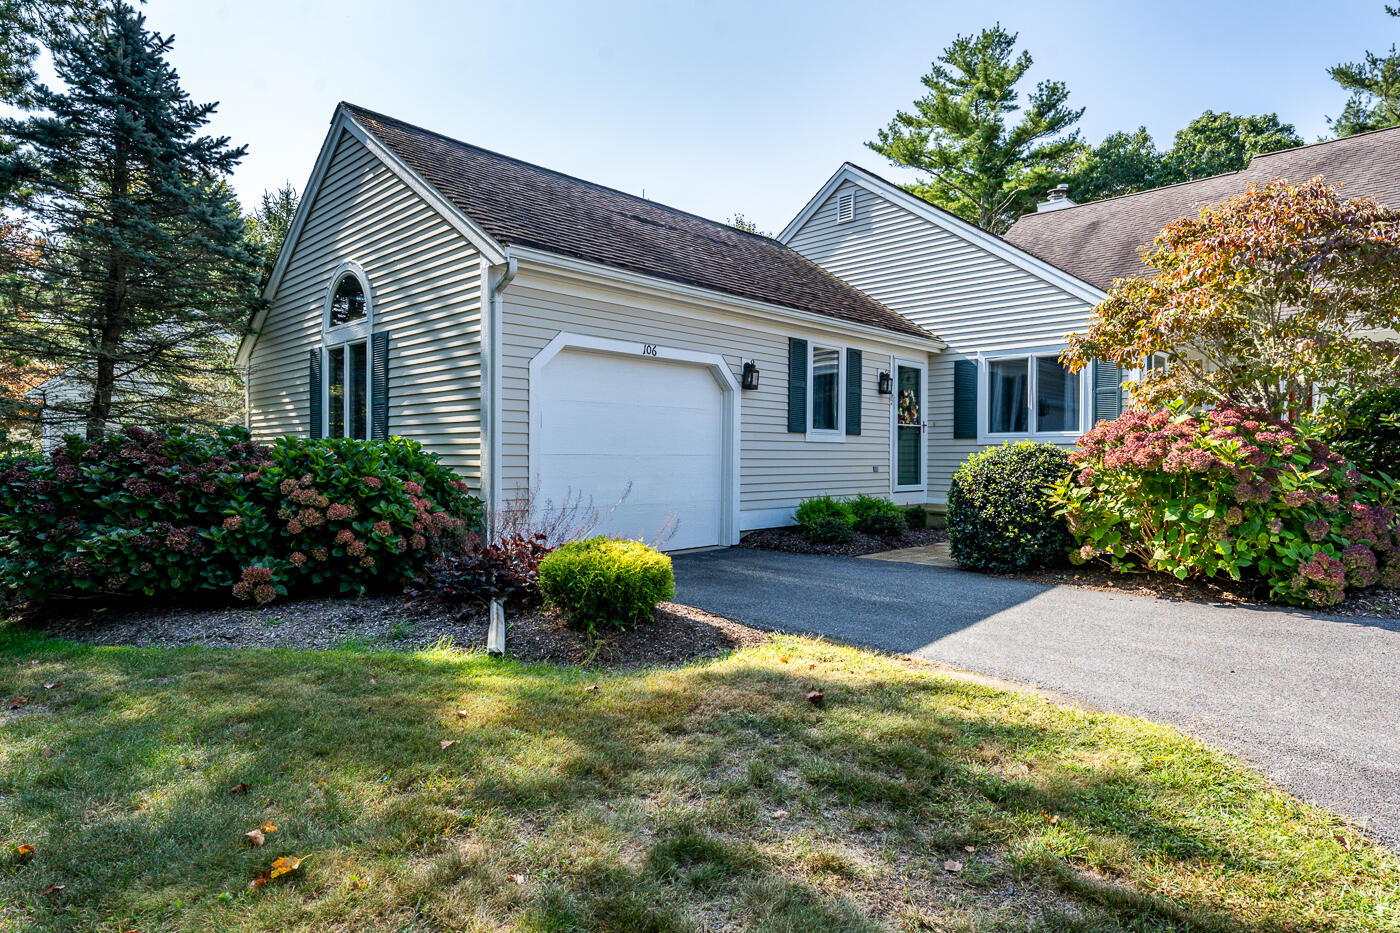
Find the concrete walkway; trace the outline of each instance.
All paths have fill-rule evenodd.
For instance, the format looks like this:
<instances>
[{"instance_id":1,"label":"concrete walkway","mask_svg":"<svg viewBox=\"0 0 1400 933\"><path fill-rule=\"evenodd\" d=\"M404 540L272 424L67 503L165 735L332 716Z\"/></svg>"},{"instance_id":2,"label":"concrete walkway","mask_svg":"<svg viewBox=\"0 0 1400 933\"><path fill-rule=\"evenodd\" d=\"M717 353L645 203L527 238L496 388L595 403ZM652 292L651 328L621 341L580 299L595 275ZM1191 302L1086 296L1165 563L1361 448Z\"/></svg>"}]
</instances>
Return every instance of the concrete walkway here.
<instances>
[{"instance_id":1,"label":"concrete walkway","mask_svg":"<svg viewBox=\"0 0 1400 933\"><path fill-rule=\"evenodd\" d=\"M1165 722L1242 756L1289 791L1361 824L1389 847L1400 849L1400 620L1337 619L1302 612L1215 606L995 578L921 562L824 557L732 548L674 557L678 601L758 627L820 636L948 663L959 668L1058 692L1088 705Z\"/></svg>"}]
</instances>

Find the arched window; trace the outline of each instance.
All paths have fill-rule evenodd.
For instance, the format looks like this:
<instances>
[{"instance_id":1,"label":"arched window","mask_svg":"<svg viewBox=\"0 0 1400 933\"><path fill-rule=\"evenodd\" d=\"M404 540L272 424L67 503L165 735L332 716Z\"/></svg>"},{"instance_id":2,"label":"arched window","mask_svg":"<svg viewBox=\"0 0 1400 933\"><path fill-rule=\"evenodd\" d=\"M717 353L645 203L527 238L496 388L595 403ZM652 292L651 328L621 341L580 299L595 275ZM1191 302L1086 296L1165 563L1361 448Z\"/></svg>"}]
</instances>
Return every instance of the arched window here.
<instances>
[{"instance_id":1,"label":"arched window","mask_svg":"<svg viewBox=\"0 0 1400 933\"><path fill-rule=\"evenodd\" d=\"M353 272L346 272L340 278L335 287L331 302L329 325L333 327L353 323L364 319L366 315L366 302L364 289L358 277Z\"/></svg>"},{"instance_id":2,"label":"arched window","mask_svg":"<svg viewBox=\"0 0 1400 933\"><path fill-rule=\"evenodd\" d=\"M372 320L374 313L370 284L361 266L354 262L345 262L336 269L331 277L323 311L321 345L318 351L322 378L313 375L313 392L321 401L321 415L313 414L315 436L367 439L371 433L371 372L370 349Z\"/></svg>"}]
</instances>

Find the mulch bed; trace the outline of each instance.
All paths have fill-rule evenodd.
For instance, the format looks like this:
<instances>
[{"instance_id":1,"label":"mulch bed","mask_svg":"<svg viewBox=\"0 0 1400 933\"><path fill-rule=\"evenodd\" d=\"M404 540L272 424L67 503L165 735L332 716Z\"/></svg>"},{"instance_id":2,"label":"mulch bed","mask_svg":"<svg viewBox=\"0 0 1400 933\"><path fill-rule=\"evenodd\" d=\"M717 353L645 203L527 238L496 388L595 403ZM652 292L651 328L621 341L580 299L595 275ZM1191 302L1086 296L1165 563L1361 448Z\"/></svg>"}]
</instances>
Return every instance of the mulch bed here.
<instances>
[{"instance_id":1,"label":"mulch bed","mask_svg":"<svg viewBox=\"0 0 1400 933\"><path fill-rule=\"evenodd\" d=\"M1048 569L1000 576L1049 585L1067 585L1175 600L1221 605L1298 610L1296 606L1275 602L1269 599L1267 586L1258 582L1238 582L1230 580L1180 580L1167 573L1115 573L1105 566L1083 565ZM1308 611L1327 615L1359 618L1400 619L1400 591L1374 588L1349 597L1341 605Z\"/></svg>"},{"instance_id":2,"label":"mulch bed","mask_svg":"<svg viewBox=\"0 0 1400 933\"><path fill-rule=\"evenodd\" d=\"M310 598L270 604L264 608L215 606L58 603L18 616L18 622L57 638L99 645L126 645L146 647L183 647L328 649L342 647L414 650L448 644L463 650L484 650L487 626L486 612L402 595L385 595L357 598ZM767 633L678 604L663 602L652 622L623 632L610 632L594 639L568 628L557 614L544 610L507 612L507 649L513 659L595 667L624 667L680 665L765 641Z\"/></svg>"},{"instance_id":3,"label":"mulch bed","mask_svg":"<svg viewBox=\"0 0 1400 933\"><path fill-rule=\"evenodd\" d=\"M924 546L947 541L947 530L933 528L911 529L899 538L885 538L856 532L851 541L840 544L818 544L807 541L795 527L786 527L751 531L742 536L739 547L780 551L791 553L839 556L857 556L895 549Z\"/></svg>"}]
</instances>

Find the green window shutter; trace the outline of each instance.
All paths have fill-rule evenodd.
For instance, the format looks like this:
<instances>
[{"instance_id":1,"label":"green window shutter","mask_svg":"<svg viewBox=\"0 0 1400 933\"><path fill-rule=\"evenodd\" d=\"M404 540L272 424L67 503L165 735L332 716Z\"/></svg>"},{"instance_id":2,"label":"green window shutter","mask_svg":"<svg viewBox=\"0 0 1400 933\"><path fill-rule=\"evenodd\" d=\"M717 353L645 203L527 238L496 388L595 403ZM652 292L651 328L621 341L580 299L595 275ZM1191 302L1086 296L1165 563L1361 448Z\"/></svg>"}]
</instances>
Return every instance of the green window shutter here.
<instances>
[{"instance_id":1,"label":"green window shutter","mask_svg":"<svg viewBox=\"0 0 1400 933\"><path fill-rule=\"evenodd\" d=\"M389 335L387 331L374 332L371 338L371 440L385 440L388 436L388 357Z\"/></svg>"},{"instance_id":2,"label":"green window shutter","mask_svg":"<svg viewBox=\"0 0 1400 933\"><path fill-rule=\"evenodd\" d=\"M322 351L319 347L309 351L309 436L313 439L320 439L323 435L323 398L322 375Z\"/></svg>"},{"instance_id":3,"label":"green window shutter","mask_svg":"<svg viewBox=\"0 0 1400 933\"><path fill-rule=\"evenodd\" d=\"M807 426L807 380L808 344L805 339L789 338L788 405L788 432L805 433Z\"/></svg>"},{"instance_id":4,"label":"green window shutter","mask_svg":"<svg viewBox=\"0 0 1400 933\"><path fill-rule=\"evenodd\" d=\"M977 435L978 383L978 366L975 360L956 360L954 364L954 392L953 437L957 439L975 439Z\"/></svg>"},{"instance_id":5,"label":"green window shutter","mask_svg":"<svg viewBox=\"0 0 1400 933\"><path fill-rule=\"evenodd\" d=\"M861 350L847 348L846 384L845 388L846 394L845 435L861 435L863 371L863 354Z\"/></svg>"},{"instance_id":6,"label":"green window shutter","mask_svg":"<svg viewBox=\"0 0 1400 933\"><path fill-rule=\"evenodd\" d=\"M1122 372L1115 364L1095 360L1092 367L1093 421L1117 419L1122 412Z\"/></svg>"}]
</instances>

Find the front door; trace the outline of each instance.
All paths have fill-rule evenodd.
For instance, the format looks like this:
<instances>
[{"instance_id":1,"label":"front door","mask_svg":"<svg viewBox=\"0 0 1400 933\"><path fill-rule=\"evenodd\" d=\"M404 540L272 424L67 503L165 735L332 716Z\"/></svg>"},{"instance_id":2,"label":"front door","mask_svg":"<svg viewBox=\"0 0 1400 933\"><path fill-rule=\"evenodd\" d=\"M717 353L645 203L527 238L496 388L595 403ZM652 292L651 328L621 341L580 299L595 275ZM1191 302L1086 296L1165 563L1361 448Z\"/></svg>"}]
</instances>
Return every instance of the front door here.
<instances>
[{"instance_id":1,"label":"front door","mask_svg":"<svg viewBox=\"0 0 1400 933\"><path fill-rule=\"evenodd\" d=\"M893 449L892 454L895 491L922 489L925 484L925 460L926 454L924 436L925 367L921 364L895 359L894 364L895 393Z\"/></svg>"}]
</instances>

